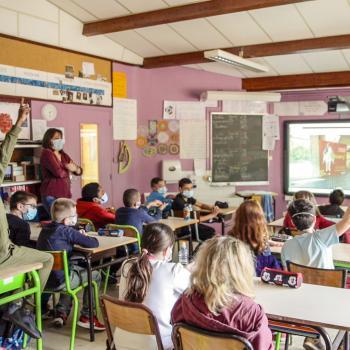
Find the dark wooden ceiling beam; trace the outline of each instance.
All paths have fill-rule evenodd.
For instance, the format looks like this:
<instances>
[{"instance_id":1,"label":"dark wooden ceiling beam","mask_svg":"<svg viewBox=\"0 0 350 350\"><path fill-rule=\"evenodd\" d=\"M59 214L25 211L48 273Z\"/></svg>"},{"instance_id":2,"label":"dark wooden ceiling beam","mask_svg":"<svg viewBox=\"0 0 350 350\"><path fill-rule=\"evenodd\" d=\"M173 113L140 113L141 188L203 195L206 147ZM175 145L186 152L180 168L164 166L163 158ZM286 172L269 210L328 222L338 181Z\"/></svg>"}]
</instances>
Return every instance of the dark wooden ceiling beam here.
<instances>
[{"instance_id":1,"label":"dark wooden ceiling beam","mask_svg":"<svg viewBox=\"0 0 350 350\"><path fill-rule=\"evenodd\" d=\"M340 49L350 48L350 35L342 35L338 36L333 36L317 38L278 42L238 47L226 48L222 49L237 55L242 49L244 58L262 57L280 55L303 53L314 51L322 51ZM204 51L194 52L145 58L143 68L156 68L192 64L204 63L210 61L204 58Z\"/></svg>"},{"instance_id":2,"label":"dark wooden ceiling beam","mask_svg":"<svg viewBox=\"0 0 350 350\"><path fill-rule=\"evenodd\" d=\"M242 79L242 89L249 91L272 91L294 89L341 87L350 86L350 71L344 71L340 72L335 72L319 73L305 74L281 76L254 78L246 78Z\"/></svg>"},{"instance_id":3,"label":"dark wooden ceiling beam","mask_svg":"<svg viewBox=\"0 0 350 350\"><path fill-rule=\"evenodd\" d=\"M213 16L250 10L296 3L303 2L312 0L211 0L203 2L196 3L146 12L87 23L84 24L83 31L83 35L90 36L104 34L157 25Z\"/></svg>"}]
</instances>

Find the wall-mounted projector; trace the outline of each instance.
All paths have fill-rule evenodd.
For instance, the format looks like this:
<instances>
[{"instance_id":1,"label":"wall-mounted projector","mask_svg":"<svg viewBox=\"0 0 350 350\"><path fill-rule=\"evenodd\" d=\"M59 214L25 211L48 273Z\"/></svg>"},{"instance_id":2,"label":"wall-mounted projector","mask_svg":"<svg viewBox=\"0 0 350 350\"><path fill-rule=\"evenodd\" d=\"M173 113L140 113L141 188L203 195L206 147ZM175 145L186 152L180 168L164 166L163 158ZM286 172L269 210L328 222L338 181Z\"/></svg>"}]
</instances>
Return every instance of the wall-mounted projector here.
<instances>
[{"instance_id":1,"label":"wall-mounted projector","mask_svg":"<svg viewBox=\"0 0 350 350\"><path fill-rule=\"evenodd\" d=\"M329 98L328 103L328 112L331 113L350 113L350 103L349 98L345 97L335 96L333 96Z\"/></svg>"}]
</instances>

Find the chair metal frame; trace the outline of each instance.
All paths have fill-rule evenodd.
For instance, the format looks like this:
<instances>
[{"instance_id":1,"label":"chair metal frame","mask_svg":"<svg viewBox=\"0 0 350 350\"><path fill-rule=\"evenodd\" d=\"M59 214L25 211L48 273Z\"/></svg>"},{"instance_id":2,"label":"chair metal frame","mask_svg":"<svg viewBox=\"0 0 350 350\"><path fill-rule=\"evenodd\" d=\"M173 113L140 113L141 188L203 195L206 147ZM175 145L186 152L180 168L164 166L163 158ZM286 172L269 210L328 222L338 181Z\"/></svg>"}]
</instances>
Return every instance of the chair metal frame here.
<instances>
[{"instance_id":1,"label":"chair metal frame","mask_svg":"<svg viewBox=\"0 0 350 350\"><path fill-rule=\"evenodd\" d=\"M75 350L75 341L77 325L79 306L79 300L77 296L78 293L85 288L88 287L88 282L86 282L74 289L71 288L70 283L70 273L68 260L68 256L66 251L46 251L54 256L54 265L52 271L64 270L65 286L59 289L45 289L42 293L55 295L55 293L63 293L72 297L73 301L73 307L72 328L70 340L70 345L69 350ZM96 282L92 281L94 292L95 301L96 313L98 313L99 307L99 295L98 286ZM59 257L61 260L57 261Z\"/></svg>"}]
</instances>

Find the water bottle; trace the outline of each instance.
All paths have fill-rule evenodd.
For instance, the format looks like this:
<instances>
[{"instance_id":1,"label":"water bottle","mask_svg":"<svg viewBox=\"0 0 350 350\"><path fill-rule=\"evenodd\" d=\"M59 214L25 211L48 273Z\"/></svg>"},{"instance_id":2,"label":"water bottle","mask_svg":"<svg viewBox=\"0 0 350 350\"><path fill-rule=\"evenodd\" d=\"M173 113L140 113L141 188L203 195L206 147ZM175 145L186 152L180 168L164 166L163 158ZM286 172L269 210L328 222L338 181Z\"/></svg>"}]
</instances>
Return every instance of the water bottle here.
<instances>
[{"instance_id":1,"label":"water bottle","mask_svg":"<svg viewBox=\"0 0 350 350\"><path fill-rule=\"evenodd\" d=\"M185 266L188 264L189 260L187 245L187 242L185 241L180 241L180 248L178 256L179 256L179 263Z\"/></svg>"}]
</instances>

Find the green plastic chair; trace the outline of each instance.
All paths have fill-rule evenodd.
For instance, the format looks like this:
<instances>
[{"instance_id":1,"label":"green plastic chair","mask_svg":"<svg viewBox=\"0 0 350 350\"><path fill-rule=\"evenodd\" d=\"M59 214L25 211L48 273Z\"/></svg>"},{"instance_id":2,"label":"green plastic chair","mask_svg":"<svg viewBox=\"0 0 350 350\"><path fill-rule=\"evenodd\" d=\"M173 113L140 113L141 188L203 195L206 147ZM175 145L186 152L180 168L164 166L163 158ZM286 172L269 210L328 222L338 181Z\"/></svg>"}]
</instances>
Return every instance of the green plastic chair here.
<instances>
[{"instance_id":1,"label":"green plastic chair","mask_svg":"<svg viewBox=\"0 0 350 350\"><path fill-rule=\"evenodd\" d=\"M41 300L40 280L37 271L33 270L33 271L26 273L20 273L16 275L9 278L0 279L0 305L1 306L22 298L32 295L34 295L35 308L36 318L36 327L41 333L42 329ZM43 350L43 342L41 338L37 340L37 350ZM25 289L27 280L30 280L32 286ZM1 297L4 293L8 293L9 292L14 292L10 295L6 295L5 297ZM24 347L26 347L27 340L27 336L25 335L24 343ZM21 290L19 293L14 291Z\"/></svg>"},{"instance_id":2,"label":"green plastic chair","mask_svg":"<svg viewBox=\"0 0 350 350\"><path fill-rule=\"evenodd\" d=\"M78 225L84 226L84 230L86 226L90 225L91 227L91 231L96 232L96 229L94 224L93 223L90 219L82 218L78 218L78 222L77 220Z\"/></svg>"},{"instance_id":3,"label":"green plastic chair","mask_svg":"<svg viewBox=\"0 0 350 350\"><path fill-rule=\"evenodd\" d=\"M119 229L124 231L124 236L131 237L137 238L137 242L138 246L140 252L141 250L141 236L138 230L133 226L128 225L108 224L107 226L106 224L106 229L111 230L117 230ZM108 280L110 275L110 267L108 267L106 271L104 284L103 287L103 294L106 294L108 284Z\"/></svg>"},{"instance_id":4,"label":"green plastic chair","mask_svg":"<svg viewBox=\"0 0 350 350\"><path fill-rule=\"evenodd\" d=\"M75 342L77 322L78 318L79 304L79 300L77 294L82 290L88 286L88 283L86 282L82 284L78 287L74 289L71 288L70 283L70 274L68 260L67 251L46 251L54 256L54 263L52 271L64 271L65 283L65 287L62 289L57 289L49 290L51 289L46 289L42 292L48 294L63 293L72 297L73 301L73 309L72 328L70 340L70 345L69 350L75 350ZM96 282L92 280L94 291L94 297L95 299L96 311L100 310L99 309L99 301L98 286Z\"/></svg>"}]
</instances>

